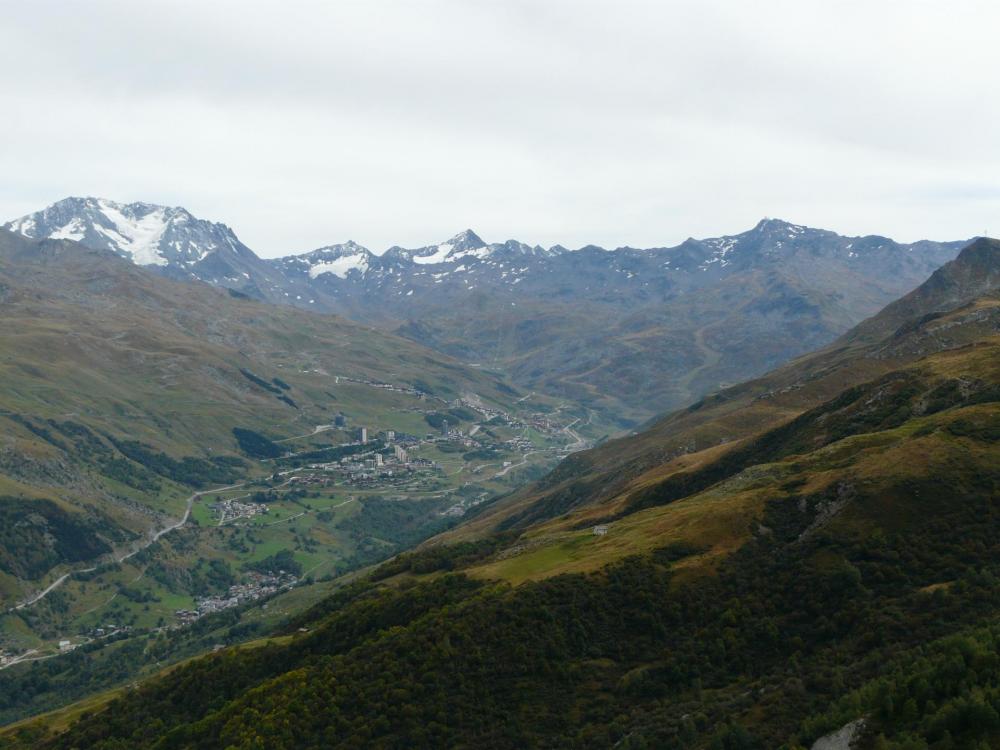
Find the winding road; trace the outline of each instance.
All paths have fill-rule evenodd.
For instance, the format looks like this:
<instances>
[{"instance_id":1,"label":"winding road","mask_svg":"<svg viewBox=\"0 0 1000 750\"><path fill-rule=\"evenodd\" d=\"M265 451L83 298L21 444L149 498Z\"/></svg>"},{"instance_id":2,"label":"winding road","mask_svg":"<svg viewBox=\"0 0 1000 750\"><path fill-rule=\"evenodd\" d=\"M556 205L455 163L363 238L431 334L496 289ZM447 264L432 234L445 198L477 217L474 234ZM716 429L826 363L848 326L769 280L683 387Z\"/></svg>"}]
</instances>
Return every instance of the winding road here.
<instances>
[{"instance_id":1,"label":"winding road","mask_svg":"<svg viewBox=\"0 0 1000 750\"><path fill-rule=\"evenodd\" d=\"M585 449L587 446L587 441L572 429L572 426L581 420L577 418L562 428L562 431L574 439L574 442L566 446L566 451L576 451Z\"/></svg>"},{"instance_id":2,"label":"winding road","mask_svg":"<svg viewBox=\"0 0 1000 750\"><path fill-rule=\"evenodd\" d=\"M203 494L225 491L245 486L248 482L243 482L227 486L194 493L187 498L185 512L180 520L157 531L148 537L131 551L118 557L114 557L114 562L119 564L129 559L158 541L164 535L185 525L189 518L192 510L194 501ZM74 569L60 576L39 593L27 600L8 609L8 612L20 610L33 605L43 599L63 584L68 579L75 574L93 572L100 566L95 565L90 567Z\"/></svg>"}]
</instances>

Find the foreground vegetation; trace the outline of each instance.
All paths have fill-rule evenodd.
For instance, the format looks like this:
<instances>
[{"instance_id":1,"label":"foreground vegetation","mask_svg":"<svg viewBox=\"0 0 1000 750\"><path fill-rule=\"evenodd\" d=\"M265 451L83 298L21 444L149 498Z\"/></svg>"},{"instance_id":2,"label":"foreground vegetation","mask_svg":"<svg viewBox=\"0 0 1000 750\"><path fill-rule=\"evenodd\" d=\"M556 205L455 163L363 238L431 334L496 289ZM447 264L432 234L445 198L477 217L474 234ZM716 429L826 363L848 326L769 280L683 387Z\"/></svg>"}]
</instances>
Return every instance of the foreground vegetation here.
<instances>
[{"instance_id":1,"label":"foreground vegetation","mask_svg":"<svg viewBox=\"0 0 1000 750\"><path fill-rule=\"evenodd\" d=\"M612 560L591 573L553 574L515 587L475 573L487 565L516 561L517 533L404 555L364 583L351 586L284 626L292 640L198 659L117 698L93 717L83 716L64 734L49 735L44 721L5 735L9 746L122 748L519 747L800 747L854 719L867 718L865 741L873 747L974 747L996 740L996 699L1000 668L992 622L1000 612L1000 441L998 341L956 352L923 367L928 381L878 400L879 410L851 411L885 389L879 381L796 424L829 426L831 439L819 442L801 429L786 429L763 445L814 445L804 452L747 453L744 462L719 473L721 483L681 500L655 495L663 510L718 493L753 495L755 509L735 548L721 555L711 534L681 535ZM982 388L943 390L935 378L957 370ZM927 392L952 394L917 416L911 406ZM651 518L661 511L656 504L632 515ZM842 434L836 424L858 425Z\"/></svg>"}]
</instances>

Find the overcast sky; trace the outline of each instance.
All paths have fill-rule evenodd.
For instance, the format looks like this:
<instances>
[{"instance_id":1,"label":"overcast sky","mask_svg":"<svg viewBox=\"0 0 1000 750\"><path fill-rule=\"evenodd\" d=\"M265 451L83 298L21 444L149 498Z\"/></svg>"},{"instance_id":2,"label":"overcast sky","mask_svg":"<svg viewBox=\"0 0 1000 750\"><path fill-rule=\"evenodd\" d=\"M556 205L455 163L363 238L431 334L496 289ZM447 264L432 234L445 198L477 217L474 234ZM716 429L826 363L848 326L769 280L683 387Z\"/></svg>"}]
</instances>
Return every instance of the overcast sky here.
<instances>
[{"instance_id":1,"label":"overcast sky","mask_svg":"<svg viewBox=\"0 0 1000 750\"><path fill-rule=\"evenodd\" d=\"M853 234L881 233L903 240L963 238L1000 228L1000 81L995 50L1000 4L983 1L780 1L394 0L334 1L0 0L0 219L14 218L72 194L183 205L200 217L226 222L259 254L273 257L351 238L374 249L431 244L470 226L489 242L515 238L534 244L655 246L745 230L765 215Z\"/></svg>"}]
</instances>

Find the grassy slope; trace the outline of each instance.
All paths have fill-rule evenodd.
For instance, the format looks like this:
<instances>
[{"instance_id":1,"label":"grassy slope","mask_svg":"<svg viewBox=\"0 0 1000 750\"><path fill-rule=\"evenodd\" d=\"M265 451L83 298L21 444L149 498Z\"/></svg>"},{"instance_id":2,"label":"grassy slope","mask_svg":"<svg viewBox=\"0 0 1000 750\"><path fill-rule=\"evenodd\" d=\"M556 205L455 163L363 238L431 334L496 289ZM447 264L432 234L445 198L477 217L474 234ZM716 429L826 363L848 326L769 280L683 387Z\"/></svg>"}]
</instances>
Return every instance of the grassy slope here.
<instances>
[{"instance_id":1,"label":"grassy slope","mask_svg":"<svg viewBox=\"0 0 1000 750\"><path fill-rule=\"evenodd\" d=\"M990 421L998 417L995 405L969 406L944 415L926 414L936 394L949 393L953 384L993 383L965 396L952 394L946 401L951 409L980 397L988 398L1000 379L1000 338L993 335L976 344L936 354L894 372L893 379L905 379L913 392L904 394L893 408L905 411L909 419L897 427L829 442L838 430L837 418L854 410L862 415L850 414L861 424L871 402L887 398L882 379L859 389L847 402L836 401L836 412L824 405L808 413L785 440L788 445L769 448L777 462L752 464L752 468L717 475L707 489L661 506L655 499L658 489L675 474L709 470L722 463L728 451L716 449L675 461L641 476L607 504L586 507L531 526L516 542L527 551L474 569L473 574L516 581L597 569L611 561L673 542L685 542L706 550L703 555L689 560L686 565L705 564L735 548L747 539L768 500L795 492L821 493L841 483L859 481L901 482L913 473L931 475L946 468L954 453L971 450L967 444L947 438L947 427L955 420ZM613 518L608 536L594 537L591 525ZM813 443L820 447L803 454L799 446ZM915 440L912 436L928 431L934 435ZM992 299L976 308L995 307ZM753 445L750 439L735 447ZM977 462L988 457L973 456ZM651 503L654 507L635 510Z\"/></svg>"}]
</instances>

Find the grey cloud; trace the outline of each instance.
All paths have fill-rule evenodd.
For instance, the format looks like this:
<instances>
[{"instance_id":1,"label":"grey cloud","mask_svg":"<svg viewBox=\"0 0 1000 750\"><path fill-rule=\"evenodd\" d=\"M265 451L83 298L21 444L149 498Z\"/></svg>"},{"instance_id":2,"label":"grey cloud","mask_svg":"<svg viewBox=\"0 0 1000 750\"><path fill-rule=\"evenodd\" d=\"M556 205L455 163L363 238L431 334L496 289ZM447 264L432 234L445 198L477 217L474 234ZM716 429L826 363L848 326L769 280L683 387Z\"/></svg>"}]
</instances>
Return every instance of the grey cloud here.
<instances>
[{"instance_id":1,"label":"grey cloud","mask_svg":"<svg viewBox=\"0 0 1000 750\"><path fill-rule=\"evenodd\" d=\"M1000 83L989 55L1000 12L990 2L820 2L787 0L686 2L592 1L369 0L365 2L233 2L2 1L0 88L6 112L0 123L0 217L16 216L72 193L185 205L198 215L230 223L250 246L269 256L352 238L374 248L434 242L470 225L489 240L513 237L543 244L663 245L686 237L742 230L765 214L850 232L882 232L903 239L964 237L989 224L1000 172ZM955 186L975 185L973 200L955 201Z\"/></svg>"}]
</instances>

